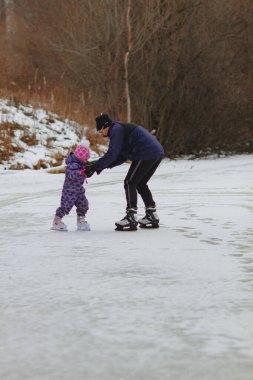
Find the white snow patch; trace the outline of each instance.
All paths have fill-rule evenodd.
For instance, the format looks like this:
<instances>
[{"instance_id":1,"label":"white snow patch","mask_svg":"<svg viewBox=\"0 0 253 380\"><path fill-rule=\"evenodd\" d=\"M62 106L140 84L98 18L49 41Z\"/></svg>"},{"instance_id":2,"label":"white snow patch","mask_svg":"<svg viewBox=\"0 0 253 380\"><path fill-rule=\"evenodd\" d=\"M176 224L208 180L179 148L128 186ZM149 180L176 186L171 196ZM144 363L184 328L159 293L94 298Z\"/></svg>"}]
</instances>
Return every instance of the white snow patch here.
<instances>
[{"instance_id":1,"label":"white snow patch","mask_svg":"<svg viewBox=\"0 0 253 380\"><path fill-rule=\"evenodd\" d=\"M61 121L58 115L46 111L42 109L34 109L30 106L18 105L14 106L12 101L5 99L0 99L0 124L7 122L14 126L14 136L12 139L12 146L22 148L24 152L18 152L8 160L4 161L0 163L0 169L8 169L13 166L24 165L29 168L33 168L42 159L49 167L56 163L55 155L59 153L63 156L67 156L69 149L81 141L80 134L80 130L86 131L87 126L81 126L74 122L67 119ZM29 136L36 135L36 145L30 146L20 139L24 134ZM98 158L98 155L93 151L91 151L91 160Z\"/></svg>"}]
</instances>

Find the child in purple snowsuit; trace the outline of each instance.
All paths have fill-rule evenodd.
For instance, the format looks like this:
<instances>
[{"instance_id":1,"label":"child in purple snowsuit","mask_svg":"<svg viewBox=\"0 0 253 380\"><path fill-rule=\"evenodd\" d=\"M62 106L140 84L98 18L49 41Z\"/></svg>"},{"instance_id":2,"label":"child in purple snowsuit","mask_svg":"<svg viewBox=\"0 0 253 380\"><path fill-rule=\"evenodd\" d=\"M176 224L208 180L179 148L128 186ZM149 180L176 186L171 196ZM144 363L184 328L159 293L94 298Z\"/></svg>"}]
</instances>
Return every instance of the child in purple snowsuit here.
<instances>
[{"instance_id":1,"label":"child in purple snowsuit","mask_svg":"<svg viewBox=\"0 0 253 380\"><path fill-rule=\"evenodd\" d=\"M82 140L74 152L71 152L65 160L67 167L66 166L65 180L63 186L61 198L61 206L57 210L53 221L52 230L61 231L67 231L67 226L62 222L62 218L70 213L71 209L76 205L77 219L77 229L80 230L89 231L91 226L86 222L85 217L89 207L88 201L85 195L85 190L83 186L86 177L84 164L90 158L89 143L87 140Z\"/></svg>"}]
</instances>

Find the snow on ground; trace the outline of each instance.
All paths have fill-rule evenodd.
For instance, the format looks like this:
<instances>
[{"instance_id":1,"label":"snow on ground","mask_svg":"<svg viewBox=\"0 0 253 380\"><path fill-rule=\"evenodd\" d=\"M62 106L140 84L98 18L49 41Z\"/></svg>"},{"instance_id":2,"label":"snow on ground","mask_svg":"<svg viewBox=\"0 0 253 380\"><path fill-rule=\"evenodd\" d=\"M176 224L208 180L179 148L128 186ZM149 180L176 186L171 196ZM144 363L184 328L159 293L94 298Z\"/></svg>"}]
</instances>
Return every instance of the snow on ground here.
<instances>
[{"instance_id":1,"label":"snow on ground","mask_svg":"<svg viewBox=\"0 0 253 380\"><path fill-rule=\"evenodd\" d=\"M55 209L59 204L63 175L52 175L44 171L0 172L0 271L0 378L6 380L84 380L175 380L252 380L253 366L253 187L252 183L253 155L195 161L180 160L176 161L164 160L150 184L157 202L161 225L159 230L140 230L133 232L114 232L114 222L124 215L123 179L128 168L126 164L92 177L87 186L90 209L88 216L92 232L75 231L75 211L65 218L70 232L57 232L49 230ZM144 211L140 201L140 217Z\"/></svg>"},{"instance_id":2,"label":"snow on ground","mask_svg":"<svg viewBox=\"0 0 253 380\"><path fill-rule=\"evenodd\" d=\"M81 126L74 122L67 119L63 120L57 115L42 109L36 109L29 105L16 104L14 100L0 99L0 126L7 123L13 126L13 137L10 132L8 138L11 138L11 145L17 150L14 155L7 159L0 162L0 170L6 169L23 167L32 169L37 166L39 161L43 162L44 167L59 166L58 160L62 161L63 158L67 155L68 151L80 141L80 135L86 132L88 126ZM5 148L2 143L1 138L6 137L4 132L0 138L0 150ZM99 156L91 150L91 159L95 159Z\"/></svg>"}]
</instances>

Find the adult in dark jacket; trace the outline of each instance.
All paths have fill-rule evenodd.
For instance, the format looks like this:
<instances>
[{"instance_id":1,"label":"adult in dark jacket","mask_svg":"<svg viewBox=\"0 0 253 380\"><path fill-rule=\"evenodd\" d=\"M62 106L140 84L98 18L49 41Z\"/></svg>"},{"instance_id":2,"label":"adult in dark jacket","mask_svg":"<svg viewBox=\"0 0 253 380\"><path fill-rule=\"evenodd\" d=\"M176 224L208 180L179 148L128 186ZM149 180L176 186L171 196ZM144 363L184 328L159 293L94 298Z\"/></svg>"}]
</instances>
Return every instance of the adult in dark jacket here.
<instances>
[{"instance_id":1,"label":"adult in dark jacket","mask_svg":"<svg viewBox=\"0 0 253 380\"><path fill-rule=\"evenodd\" d=\"M126 210L126 216L116 224L117 229L124 230L136 230L139 221L140 227L159 227L159 220L156 211L156 205L147 183L155 172L164 156L164 150L158 140L145 129L142 126L111 120L107 114L102 114L96 118L96 129L104 138L108 137L110 141L108 150L103 157L92 163L87 168L86 173L91 176L95 172L99 173L106 168L111 168L120 165L128 160L132 161L129 169L124 181L124 185L127 205ZM146 216L138 221L137 217L137 191L141 196L146 209Z\"/></svg>"}]
</instances>

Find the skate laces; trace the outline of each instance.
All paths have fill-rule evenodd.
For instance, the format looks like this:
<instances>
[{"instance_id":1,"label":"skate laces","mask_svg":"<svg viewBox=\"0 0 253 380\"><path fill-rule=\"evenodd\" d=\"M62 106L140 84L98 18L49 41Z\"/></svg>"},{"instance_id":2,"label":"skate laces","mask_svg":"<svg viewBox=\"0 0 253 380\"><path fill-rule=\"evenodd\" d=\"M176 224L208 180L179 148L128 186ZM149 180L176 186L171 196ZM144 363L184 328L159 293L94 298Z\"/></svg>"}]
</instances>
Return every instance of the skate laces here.
<instances>
[{"instance_id":1,"label":"skate laces","mask_svg":"<svg viewBox=\"0 0 253 380\"><path fill-rule=\"evenodd\" d=\"M156 208L149 208L147 209L146 210L146 214L145 216L148 220L153 221L157 221L158 219L158 217L156 212Z\"/></svg>"},{"instance_id":2,"label":"skate laces","mask_svg":"<svg viewBox=\"0 0 253 380\"><path fill-rule=\"evenodd\" d=\"M126 219L131 222L134 222L134 224L137 220L137 214L136 210L129 210L127 213L125 218L123 219Z\"/></svg>"},{"instance_id":3,"label":"skate laces","mask_svg":"<svg viewBox=\"0 0 253 380\"><path fill-rule=\"evenodd\" d=\"M130 222L134 220L134 218L133 213L131 213L127 212L125 216L121 219L121 221L125 221L126 220Z\"/></svg>"}]
</instances>

